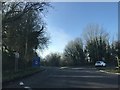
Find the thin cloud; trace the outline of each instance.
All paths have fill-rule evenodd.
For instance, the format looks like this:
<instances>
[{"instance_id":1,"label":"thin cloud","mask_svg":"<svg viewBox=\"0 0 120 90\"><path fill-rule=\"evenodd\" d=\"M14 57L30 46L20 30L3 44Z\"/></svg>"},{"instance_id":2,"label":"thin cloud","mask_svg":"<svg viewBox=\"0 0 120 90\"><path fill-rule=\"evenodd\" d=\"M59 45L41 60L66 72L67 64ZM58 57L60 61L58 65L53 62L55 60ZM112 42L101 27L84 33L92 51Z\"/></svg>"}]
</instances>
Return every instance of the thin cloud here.
<instances>
[{"instance_id":1,"label":"thin cloud","mask_svg":"<svg viewBox=\"0 0 120 90\"><path fill-rule=\"evenodd\" d=\"M50 38L51 36L50 41L51 43L49 45L47 49L46 49L42 52L41 53L38 51L40 55L40 56L44 57L50 53L55 52L57 52L62 53L66 44L73 38L69 37L71 36L67 34L68 33L64 31L66 30L57 27L53 27L49 26L48 29L49 34L50 32Z\"/></svg>"}]
</instances>

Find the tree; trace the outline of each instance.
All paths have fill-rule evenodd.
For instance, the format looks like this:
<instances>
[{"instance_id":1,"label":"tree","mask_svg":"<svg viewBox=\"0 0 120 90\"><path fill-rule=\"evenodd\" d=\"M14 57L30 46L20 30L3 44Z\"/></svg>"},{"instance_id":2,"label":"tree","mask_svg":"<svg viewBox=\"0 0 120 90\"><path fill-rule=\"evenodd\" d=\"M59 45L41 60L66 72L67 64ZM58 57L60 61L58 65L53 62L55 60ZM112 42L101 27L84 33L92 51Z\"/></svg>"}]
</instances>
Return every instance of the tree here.
<instances>
[{"instance_id":1,"label":"tree","mask_svg":"<svg viewBox=\"0 0 120 90\"><path fill-rule=\"evenodd\" d=\"M83 49L83 44L81 39L80 38L76 38L74 41L70 41L66 46L64 50L64 58L70 61L67 62L70 62L74 65L78 65L82 64L80 65L84 64L85 58L84 52Z\"/></svg>"},{"instance_id":2,"label":"tree","mask_svg":"<svg viewBox=\"0 0 120 90\"><path fill-rule=\"evenodd\" d=\"M6 3L6 2L2 4L3 6L2 13L3 11L2 18L2 29L3 29L2 31L3 47L2 46L3 52L4 52L10 53L8 52L12 51L13 52L15 50L19 52L22 60L23 58L24 60L24 62L29 62L31 59L35 49L39 48L40 49L44 49L48 44L49 38L50 37L46 36L46 24L44 23L43 16L44 11L46 11L48 6L49 6L49 3L43 2L36 3L30 2L10 2Z\"/></svg>"},{"instance_id":3,"label":"tree","mask_svg":"<svg viewBox=\"0 0 120 90\"><path fill-rule=\"evenodd\" d=\"M2 24L10 23L20 19L27 13L34 10L34 11L42 13L46 8L46 6L50 6L50 4L45 2L34 2L36 3L30 2L3 2L2 5L2 16L3 14L2 19Z\"/></svg>"},{"instance_id":4,"label":"tree","mask_svg":"<svg viewBox=\"0 0 120 90\"><path fill-rule=\"evenodd\" d=\"M60 66L61 56L60 54L56 53L52 53L50 54L45 57L45 61L47 62L47 65L54 66Z\"/></svg>"},{"instance_id":5,"label":"tree","mask_svg":"<svg viewBox=\"0 0 120 90\"><path fill-rule=\"evenodd\" d=\"M85 31L84 35L85 41L86 39L85 45L86 43L86 48L87 54L89 54L90 59L92 63L94 63L98 60L103 60L104 57L106 59L107 58L106 55L107 47L109 47L108 42L109 42L108 37L108 33L105 32L103 28L96 24L91 24L86 27L84 33Z\"/></svg>"},{"instance_id":6,"label":"tree","mask_svg":"<svg viewBox=\"0 0 120 90\"><path fill-rule=\"evenodd\" d=\"M120 42L118 41L116 41L115 44L115 52L114 53L116 57L117 61L117 65L119 68L120 70Z\"/></svg>"}]
</instances>

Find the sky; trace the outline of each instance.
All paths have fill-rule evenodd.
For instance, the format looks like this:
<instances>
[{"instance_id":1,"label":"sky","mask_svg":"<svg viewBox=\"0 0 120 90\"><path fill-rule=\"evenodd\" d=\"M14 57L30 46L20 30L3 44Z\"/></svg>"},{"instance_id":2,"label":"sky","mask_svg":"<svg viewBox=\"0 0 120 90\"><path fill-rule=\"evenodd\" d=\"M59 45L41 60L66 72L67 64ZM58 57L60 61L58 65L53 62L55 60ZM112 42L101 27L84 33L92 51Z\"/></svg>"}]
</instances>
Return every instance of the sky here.
<instances>
[{"instance_id":1,"label":"sky","mask_svg":"<svg viewBox=\"0 0 120 90\"><path fill-rule=\"evenodd\" d=\"M109 33L110 38L111 42L113 39L117 39L118 27L118 6L117 2L52 2L51 4L53 8L51 8L47 11L49 11L46 16L45 19L46 24L47 22L47 31L50 36L50 43L47 49L43 50L42 52L38 50L36 51L38 52L40 56L45 57L47 54L56 52L61 53L63 52L65 47L69 41L73 40L78 37L82 38L83 37L84 29L88 24L97 24L101 26L105 29L105 31Z\"/></svg>"}]
</instances>

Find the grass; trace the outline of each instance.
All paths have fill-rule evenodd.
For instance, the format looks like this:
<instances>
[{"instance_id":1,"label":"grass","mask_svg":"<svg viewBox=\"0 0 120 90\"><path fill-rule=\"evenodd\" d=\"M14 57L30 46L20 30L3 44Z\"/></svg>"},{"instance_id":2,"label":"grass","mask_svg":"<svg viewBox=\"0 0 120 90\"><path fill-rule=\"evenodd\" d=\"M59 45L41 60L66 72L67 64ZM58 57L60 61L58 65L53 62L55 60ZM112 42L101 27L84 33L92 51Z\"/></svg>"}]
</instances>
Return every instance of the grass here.
<instances>
[{"instance_id":1,"label":"grass","mask_svg":"<svg viewBox=\"0 0 120 90\"><path fill-rule=\"evenodd\" d=\"M2 76L2 81L3 83L6 82L17 79L22 78L26 76L32 75L32 74L45 70L42 68L28 68L24 70L20 70L17 72L11 71L3 72L2 74L3 78Z\"/></svg>"},{"instance_id":2,"label":"grass","mask_svg":"<svg viewBox=\"0 0 120 90\"><path fill-rule=\"evenodd\" d=\"M120 69L107 69L104 71L115 73L120 73Z\"/></svg>"}]
</instances>

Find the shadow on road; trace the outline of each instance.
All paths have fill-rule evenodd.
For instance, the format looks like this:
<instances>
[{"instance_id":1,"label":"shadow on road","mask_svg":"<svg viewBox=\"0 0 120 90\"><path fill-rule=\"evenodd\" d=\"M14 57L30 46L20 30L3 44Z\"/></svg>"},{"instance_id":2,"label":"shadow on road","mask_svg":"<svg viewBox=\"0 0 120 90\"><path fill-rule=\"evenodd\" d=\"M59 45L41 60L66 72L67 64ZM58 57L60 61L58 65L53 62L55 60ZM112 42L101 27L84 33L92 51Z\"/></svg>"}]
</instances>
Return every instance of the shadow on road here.
<instances>
[{"instance_id":1,"label":"shadow on road","mask_svg":"<svg viewBox=\"0 0 120 90\"><path fill-rule=\"evenodd\" d=\"M26 85L33 88L118 88L118 76L116 75L108 74L100 72L99 70L94 67L45 67L47 69L44 72L40 73L39 73L28 78L22 79L23 83L24 81ZM16 83L20 82L18 81L19 82L14 82L11 84L6 87L17 87Z\"/></svg>"}]
</instances>

